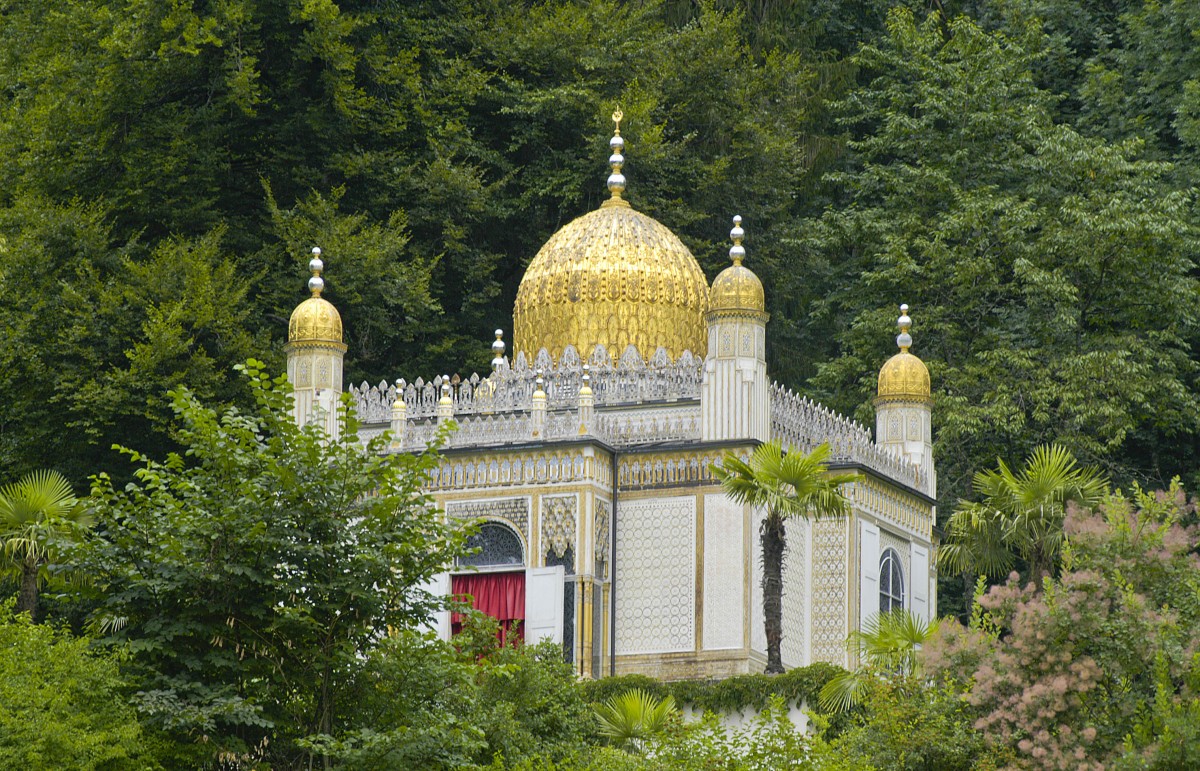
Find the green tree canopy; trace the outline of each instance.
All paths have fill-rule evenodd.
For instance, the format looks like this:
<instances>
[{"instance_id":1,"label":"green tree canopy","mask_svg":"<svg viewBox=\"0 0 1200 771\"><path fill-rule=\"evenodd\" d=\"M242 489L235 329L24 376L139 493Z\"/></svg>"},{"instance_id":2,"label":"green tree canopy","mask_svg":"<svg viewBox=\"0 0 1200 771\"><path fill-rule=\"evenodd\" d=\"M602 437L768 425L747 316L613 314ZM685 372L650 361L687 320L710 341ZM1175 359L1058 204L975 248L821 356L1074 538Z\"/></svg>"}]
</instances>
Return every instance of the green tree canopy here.
<instances>
[{"instance_id":1,"label":"green tree canopy","mask_svg":"<svg viewBox=\"0 0 1200 771\"><path fill-rule=\"evenodd\" d=\"M817 304L812 323L836 332L837 348L815 381L834 402L867 418L875 373L886 356L893 302L903 300L913 306L915 349L932 371L940 496L946 502L964 495L972 473L997 455L1024 456L1040 444L1056 441L1117 478L1170 475L1192 456L1168 458L1147 447L1176 447L1200 430L1193 346L1197 333L1196 231L1190 226L1191 192L1163 190L1170 164L1142 159L1139 140L1114 143L1087 137L1053 119L1054 96L1038 87L1032 73L1043 34L1033 25L1009 35L987 32L968 18L918 20L904 9L890 15L887 35L856 54L865 82L837 108L851 139L843 169L828 176L840 196L796 245L834 273L828 297Z\"/></svg>"},{"instance_id":2,"label":"green tree canopy","mask_svg":"<svg viewBox=\"0 0 1200 771\"><path fill-rule=\"evenodd\" d=\"M51 771L68 768L83 771L133 771L160 768L154 753L156 743L144 731L127 699L129 684L119 671L119 658L91 648L90 639L73 637L68 631L34 623L24 614L14 614L10 603L0 604L0 765L6 768Z\"/></svg>"},{"instance_id":3,"label":"green tree canopy","mask_svg":"<svg viewBox=\"0 0 1200 771\"><path fill-rule=\"evenodd\" d=\"M125 449L139 467L135 482L118 490L104 474L95 478L92 493L98 524L96 535L79 558L98 589L93 623L108 634L104 642L129 648L129 668L139 685L138 708L146 719L210 759L223 752L247 760L261 757L288 768L305 755L293 742L312 733L332 734L341 703L368 653L391 630L422 623L435 601L417 588L447 564L462 545L462 534L444 522L421 486L434 455L383 454L386 437L360 445L352 412L343 412L345 428L341 439L331 440L315 424L299 429L292 420L287 380L272 381L253 360L244 370L257 407L251 412L209 407L185 389L172 393L172 404L181 424L177 437L186 451L159 460Z\"/></svg>"}]
</instances>

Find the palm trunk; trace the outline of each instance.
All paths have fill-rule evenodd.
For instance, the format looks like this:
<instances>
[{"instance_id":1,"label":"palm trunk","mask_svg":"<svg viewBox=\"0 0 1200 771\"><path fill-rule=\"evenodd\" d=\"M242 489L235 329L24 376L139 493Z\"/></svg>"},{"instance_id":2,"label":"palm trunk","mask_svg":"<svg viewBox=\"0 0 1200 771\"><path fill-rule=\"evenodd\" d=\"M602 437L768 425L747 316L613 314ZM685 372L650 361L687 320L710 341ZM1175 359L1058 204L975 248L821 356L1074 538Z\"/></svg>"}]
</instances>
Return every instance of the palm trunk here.
<instances>
[{"instance_id":1,"label":"palm trunk","mask_svg":"<svg viewBox=\"0 0 1200 771\"><path fill-rule=\"evenodd\" d=\"M38 594L37 580L38 576L38 564L27 561L22 564L22 572L16 609L16 613L28 612L32 620L36 621Z\"/></svg>"},{"instance_id":2,"label":"palm trunk","mask_svg":"<svg viewBox=\"0 0 1200 771\"><path fill-rule=\"evenodd\" d=\"M783 586L782 577L783 557L786 546L786 537L783 519L773 513L769 512L761 530L761 542L763 553L763 576L762 581L764 621L767 650L767 665L765 670L766 674L779 674L784 672L781 657L782 625L782 602Z\"/></svg>"}]
</instances>

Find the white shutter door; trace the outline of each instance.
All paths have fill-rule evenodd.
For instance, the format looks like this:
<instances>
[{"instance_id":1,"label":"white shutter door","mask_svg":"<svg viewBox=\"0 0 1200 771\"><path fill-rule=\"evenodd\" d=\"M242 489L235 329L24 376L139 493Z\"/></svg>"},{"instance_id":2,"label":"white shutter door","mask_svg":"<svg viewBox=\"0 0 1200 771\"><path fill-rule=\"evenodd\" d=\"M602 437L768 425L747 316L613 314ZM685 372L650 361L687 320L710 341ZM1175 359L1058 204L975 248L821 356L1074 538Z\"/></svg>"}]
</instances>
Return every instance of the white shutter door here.
<instances>
[{"instance_id":1,"label":"white shutter door","mask_svg":"<svg viewBox=\"0 0 1200 771\"><path fill-rule=\"evenodd\" d=\"M860 526L860 610L859 629L863 629L868 619L879 613L879 572L880 550L880 532L878 526L862 520Z\"/></svg>"},{"instance_id":2,"label":"white shutter door","mask_svg":"<svg viewBox=\"0 0 1200 771\"><path fill-rule=\"evenodd\" d=\"M910 578L911 592L911 608L913 613L924 621L929 622L929 586L930 582L929 569L929 552L925 546L914 544L912 548L912 574Z\"/></svg>"},{"instance_id":3,"label":"white shutter door","mask_svg":"<svg viewBox=\"0 0 1200 771\"><path fill-rule=\"evenodd\" d=\"M546 639L562 644L563 610L565 570L562 566L531 568L526 570L524 639L530 645Z\"/></svg>"},{"instance_id":4,"label":"white shutter door","mask_svg":"<svg viewBox=\"0 0 1200 771\"><path fill-rule=\"evenodd\" d=\"M450 614L449 610L437 611L425 624L420 625L421 631L434 631L441 640L450 640ZM451 581L449 573L440 573L433 576L427 581L417 585L417 588L437 597L447 597L450 592Z\"/></svg>"}]
</instances>

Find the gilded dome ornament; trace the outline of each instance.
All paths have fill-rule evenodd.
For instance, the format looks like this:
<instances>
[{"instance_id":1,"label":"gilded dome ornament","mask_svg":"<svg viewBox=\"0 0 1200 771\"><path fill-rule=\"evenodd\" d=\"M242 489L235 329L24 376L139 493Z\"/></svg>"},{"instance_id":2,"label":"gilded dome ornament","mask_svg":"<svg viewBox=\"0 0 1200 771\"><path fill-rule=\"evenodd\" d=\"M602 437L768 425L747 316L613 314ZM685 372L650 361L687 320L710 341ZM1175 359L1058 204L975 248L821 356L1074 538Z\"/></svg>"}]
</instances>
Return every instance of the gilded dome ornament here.
<instances>
[{"instance_id":1,"label":"gilded dome ornament","mask_svg":"<svg viewBox=\"0 0 1200 771\"><path fill-rule=\"evenodd\" d=\"M288 334L288 344L292 346L315 344L342 346L343 351L343 327L340 315L336 308L321 296L325 285L322 274L324 268L320 247L313 247L309 268L312 274L308 282L308 287L312 295L294 309L289 321Z\"/></svg>"},{"instance_id":2,"label":"gilded dome ornament","mask_svg":"<svg viewBox=\"0 0 1200 771\"><path fill-rule=\"evenodd\" d=\"M614 135L609 143L611 172L606 183L612 195L601 207L572 221L551 236L530 263L520 285L514 307L513 356L523 353L531 360L543 347L555 361L571 345L585 361L599 344L615 359L632 345L646 361L661 347L675 360L686 350L698 355L707 349L707 328L703 320L708 302L708 284L694 256L670 230L650 217L633 209L623 197L627 180L622 173L625 143L620 134L621 111L614 112Z\"/></svg>"},{"instance_id":3,"label":"gilded dome ornament","mask_svg":"<svg viewBox=\"0 0 1200 771\"><path fill-rule=\"evenodd\" d=\"M757 276L742 264L746 252L742 242L746 234L741 226L742 216L733 217L734 228L729 233L734 245L728 250L732 263L715 278L711 287L708 316L749 315L766 320L764 287Z\"/></svg>"},{"instance_id":4,"label":"gilded dome ornament","mask_svg":"<svg viewBox=\"0 0 1200 771\"><path fill-rule=\"evenodd\" d=\"M901 333L895 338L900 351L888 360L880 370L876 403L883 401L908 401L929 402L931 393L930 375L926 366L917 356L910 353L909 349L912 345L912 338L909 332L912 321L908 314L909 306L905 304L900 306L901 315L897 322Z\"/></svg>"}]
</instances>

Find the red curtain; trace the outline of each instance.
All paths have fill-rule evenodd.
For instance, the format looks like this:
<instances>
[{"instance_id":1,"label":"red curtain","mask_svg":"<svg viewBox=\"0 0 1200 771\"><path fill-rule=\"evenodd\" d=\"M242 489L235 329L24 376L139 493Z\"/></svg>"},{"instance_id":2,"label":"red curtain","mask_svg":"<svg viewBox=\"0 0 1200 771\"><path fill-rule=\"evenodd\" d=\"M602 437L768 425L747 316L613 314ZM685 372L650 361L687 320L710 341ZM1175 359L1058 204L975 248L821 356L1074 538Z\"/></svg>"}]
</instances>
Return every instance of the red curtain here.
<instances>
[{"instance_id":1,"label":"red curtain","mask_svg":"<svg viewBox=\"0 0 1200 771\"><path fill-rule=\"evenodd\" d=\"M470 600L471 606L498 620L500 624L498 638L503 645L521 640L525 609L525 573L513 572L456 575L452 577L451 593L457 599ZM461 630L463 617L455 612L452 616L452 632L457 633Z\"/></svg>"}]
</instances>

